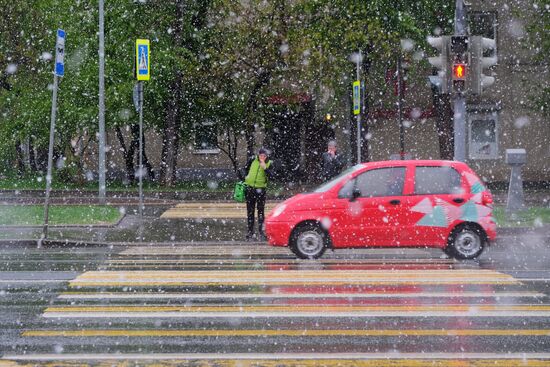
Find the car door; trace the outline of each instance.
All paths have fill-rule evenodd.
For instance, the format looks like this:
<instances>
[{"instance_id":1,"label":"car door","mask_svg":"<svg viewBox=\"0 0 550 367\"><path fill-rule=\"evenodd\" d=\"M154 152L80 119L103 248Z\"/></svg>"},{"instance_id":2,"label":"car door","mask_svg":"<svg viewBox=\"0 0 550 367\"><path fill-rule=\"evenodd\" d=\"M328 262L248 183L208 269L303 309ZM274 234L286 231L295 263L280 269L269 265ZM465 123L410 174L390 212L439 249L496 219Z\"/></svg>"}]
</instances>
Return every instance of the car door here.
<instances>
[{"instance_id":1,"label":"car door","mask_svg":"<svg viewBox=\"0 0 550 367\"><path fill-rule=\"evenodd\" d=\"M342 216L346 223L346 244L353 246L396 246L400 238L399 234L402 220L405 213L402 207L402 195L405 179L406 167L401 166L370 169L360 174L342 188L340 197L347 201Z\"/></svg>"},{"instance_id":2,"label":"car door","mask_svg":"<svg viewBox=\"0 0 550 367\"><path fill-rule=\"evenodd\" d=\"M470 196L465 187L462 177L457 170L449 166L415 166L414 171L414 186L413 191L403 202L403 208L408 214L402 224L403 228L400 241L404 246L445 245L449 230L461 216L462 206L466 203Z\"/></svg>"}]
</instances>

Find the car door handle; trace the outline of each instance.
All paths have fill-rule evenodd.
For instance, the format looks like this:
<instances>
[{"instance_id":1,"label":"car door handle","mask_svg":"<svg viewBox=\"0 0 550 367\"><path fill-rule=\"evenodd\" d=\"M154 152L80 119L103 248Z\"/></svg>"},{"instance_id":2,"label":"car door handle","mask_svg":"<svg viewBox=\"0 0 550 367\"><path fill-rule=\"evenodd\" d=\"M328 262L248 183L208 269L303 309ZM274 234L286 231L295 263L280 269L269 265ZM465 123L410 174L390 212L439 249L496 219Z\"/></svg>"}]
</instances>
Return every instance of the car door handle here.
<instances>
[{"instance_id":1,"label":"car door handle","mask_svg":"<svg viewBox=\"0 0 550 367\"><path fill-rule=\"evenodd\" d=\"M400 204L400 200L394 199L392 200L390 200L389 203L393 205L397 205Z\"/></svg>"},{"instance_id":2,"label":"car door handle","mask_svg":"<svg viewBox=\"0 0 550 367\"><path fill-rule=\"evenodd\" d=\"M465 200L462 198L455 198L454 197L453 202L458 203L463 203Z\"/></svg>"}]
</instances>

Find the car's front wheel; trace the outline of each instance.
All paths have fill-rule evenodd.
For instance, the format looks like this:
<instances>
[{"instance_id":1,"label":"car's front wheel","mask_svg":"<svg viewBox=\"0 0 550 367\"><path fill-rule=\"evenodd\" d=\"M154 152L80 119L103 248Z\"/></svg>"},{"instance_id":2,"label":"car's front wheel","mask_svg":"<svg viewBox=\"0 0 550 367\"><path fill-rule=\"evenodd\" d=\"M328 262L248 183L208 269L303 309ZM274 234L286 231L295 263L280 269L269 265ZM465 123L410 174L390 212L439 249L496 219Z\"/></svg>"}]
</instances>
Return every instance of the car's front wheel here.
<instances>
[{"instance_id":1,"label":"car's front wheel","mask_svg":"<svg viewBox=\"0 0 550 367\"><path fill-rule=\"evenodd\" d=\"M302 259L316 259L322 256L326 249L328 244L328 236L324 230L319 225L311 224L307 224L299 227L294 230L291 236L289 245L292 252L298 257Z\"/></svg>"},{"instance_id":2,"label":"car's front wheel","mask_svg":"<svg viewBox=\"0 0 550 367\"><path fill-rule=\"evenodd\" d=\"M463 224L454 229L449 237L446 252L458 259L473 259L479 256L483 251L487 240L482 230L470 224Z\"/></svg>"}]
</instances>

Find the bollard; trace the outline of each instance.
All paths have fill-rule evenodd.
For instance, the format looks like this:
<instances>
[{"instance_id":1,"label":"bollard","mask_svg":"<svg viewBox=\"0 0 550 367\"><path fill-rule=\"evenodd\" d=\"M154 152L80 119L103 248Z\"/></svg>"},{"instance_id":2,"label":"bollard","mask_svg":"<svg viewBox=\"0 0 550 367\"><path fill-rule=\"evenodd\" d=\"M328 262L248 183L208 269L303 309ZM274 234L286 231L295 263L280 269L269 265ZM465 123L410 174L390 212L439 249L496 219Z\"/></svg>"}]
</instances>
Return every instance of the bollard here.
<instances>
[{"instance_id":1,"label":"bollard","mask_svg":"<svg viewBox=\"0 0 550 367\"><path fill-rule=\"evenodd\" d=\"M511 172L507 200L506 213L508 216L513 215L513 213L524 208L524 203L523 182L521 174L521 166L526 163L526 153L525 149L506 149L506 163L511 166Z\"/></svg>"}]
</instances>

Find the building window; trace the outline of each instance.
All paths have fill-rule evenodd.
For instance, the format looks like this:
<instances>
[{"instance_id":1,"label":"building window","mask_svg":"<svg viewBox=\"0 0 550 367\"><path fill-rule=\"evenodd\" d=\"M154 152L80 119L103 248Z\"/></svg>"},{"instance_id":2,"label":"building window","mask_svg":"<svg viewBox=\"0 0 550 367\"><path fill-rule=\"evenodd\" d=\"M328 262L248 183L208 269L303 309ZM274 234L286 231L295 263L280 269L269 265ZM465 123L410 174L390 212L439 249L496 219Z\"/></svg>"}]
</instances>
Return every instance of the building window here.
<instances>
[{"instance_id":1,"label":"building window","mask_svg":"<svg viewBox=\"0 0 550 367\"><path fill-rule=\"evenodd\" d=\"M469 113L469 157L472 159L498 159L498 117L497 112Z\"/></svg>"},{"instance_id":2,"label":"building window","mask_svg":"<svg viewBox=\"0 0 550 367\"><path fill-rule=\"evenodd\" d=\"M497 13L493 11L474 11L469 14L469 19L470 35L475 36L480 36L493 39L497 42L497 28L498 26ZM496 51L495 49L489 49L484 52L484 57L490 57L495 55Z\"/></svg>"},{"instance_id":3,"label":"building window","mask_svg":"<svg viewBox=\"0 0 550 367\"><path fill-rule=\"evenodd\" d=\"M218 147L217 126L212 120L207 120L201 123L195 124L194 129L195 134L194 145L195 153L200 154L216 154L220 152Z\"/></svg>"}]
</instances>

